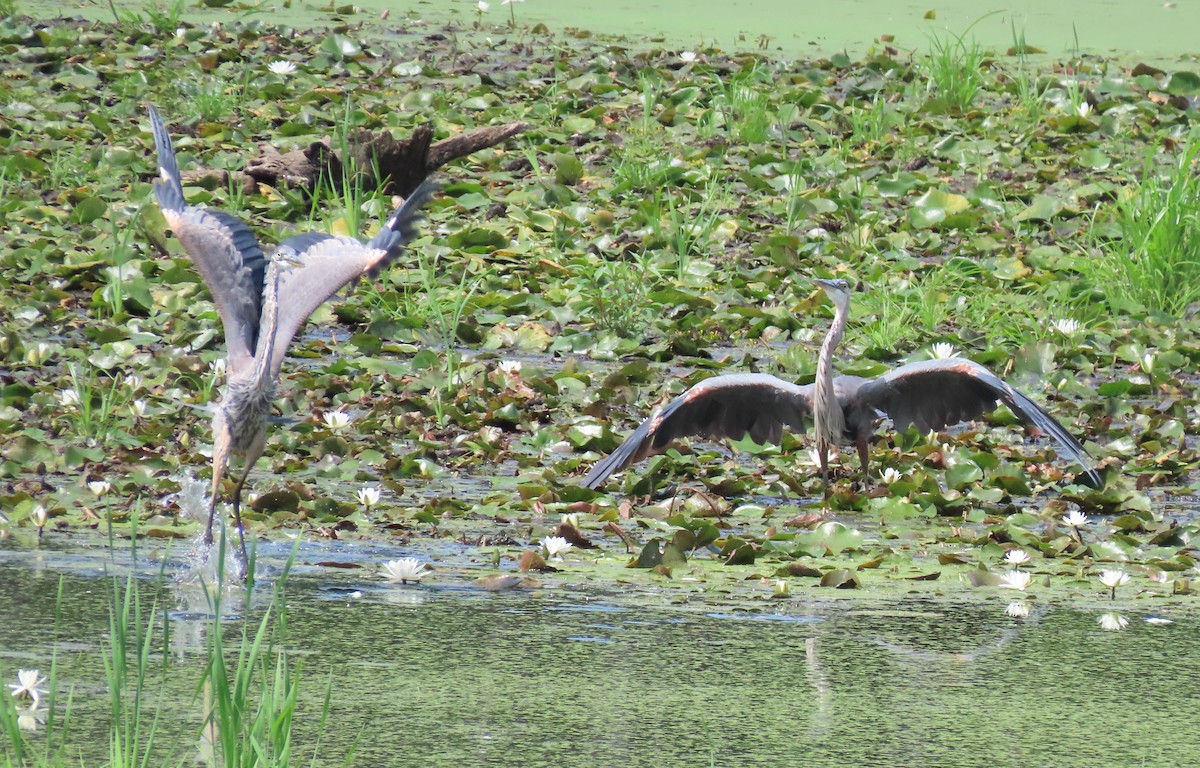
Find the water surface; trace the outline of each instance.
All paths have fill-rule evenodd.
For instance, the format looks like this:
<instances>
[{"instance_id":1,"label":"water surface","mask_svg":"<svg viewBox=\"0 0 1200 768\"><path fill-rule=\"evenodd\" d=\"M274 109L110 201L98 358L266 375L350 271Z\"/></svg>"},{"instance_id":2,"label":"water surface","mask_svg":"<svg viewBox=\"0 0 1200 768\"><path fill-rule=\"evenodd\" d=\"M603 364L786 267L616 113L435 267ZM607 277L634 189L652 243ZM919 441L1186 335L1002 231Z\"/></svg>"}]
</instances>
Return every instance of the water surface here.
<instances>
[{"instance_id":1,"label":"water surface","mask_svg":"<svg viewBox=\"0 0 1200 768\"><path fill-rule=\"evenodd\" d=\"M822 590L797 590L787 601L683 593L670 583L658 588L589 585L583 563L543 578L540 588L491 593L470 588L471 564L461 560L464 575L440 571L421 587L384 585L371 569L339 571L315 563L391 557L399 550L305 543L287 587L289 649L303 670L302 701L294 754L307 758L318 743L313 729L327 685L333 686L331 724L320 737L318 765L338 764L352 747L354 765L429 766L495 765L812 766L1176 766L1195 764L1197 659L1200 645L1189 621L1149 626L1142 608L1122 633L1101 631L1095 611L1039 607L1023 622L1004 616L1005 595L974 593L877 601L832 599ZM135 572L148 603L164 557L167 577L189 569L185 553L142 552L139 564L100 548L22 549L10 541L0 544L0 661L10 678L17 667L47 668L57 647L60 685L72 689L77 729L72 743L86 765L104 758L107 703L100 654L112 588L112 574ZM196 695L204 654L205 602L195 582L168 580L160 600L171 633L165 647L163 721L186 757L194 753L201 708ZM247 612L253 621L260 615L287 547L264 543L259 596ZM236 637L244 604L232 599L226 605L227 643ZM61 618L56 631L54 613L61 578Z\"/></svg>"}]
</instances>

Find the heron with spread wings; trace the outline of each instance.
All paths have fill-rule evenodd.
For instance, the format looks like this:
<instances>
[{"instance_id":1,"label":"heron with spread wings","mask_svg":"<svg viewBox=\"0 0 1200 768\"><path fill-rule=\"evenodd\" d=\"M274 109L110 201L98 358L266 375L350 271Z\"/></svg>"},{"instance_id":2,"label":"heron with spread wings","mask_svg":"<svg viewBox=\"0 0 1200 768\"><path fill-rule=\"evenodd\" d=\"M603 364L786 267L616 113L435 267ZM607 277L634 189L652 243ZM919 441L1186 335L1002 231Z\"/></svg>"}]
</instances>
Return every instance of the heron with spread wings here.
<instances>
[{"instance_id":1,"label":"heron with spread wings","mask_svg":"<svg viewBox=\"0 0 1200 768\"><path fill-rule=\"evenodd\" d=\"M819 354L815 382L800 386L767 374L726 374L699 382L642 422L616 450L592 468L581 485L595 490L612 474L665 449L677 438L697 436L738 440L748 436L756 443L779 443L784 427L804 433L812 423L823 483L828 487L828 452L836 444L853 444L858 452L864 479L868 477L868 442L878 422L887 417L899 432L913 425L923 432L974 419L1003 403L1020 419L1054 438L1065 454L1085 468L1079 480L1095 488L1104 485L1085 448L1055 419L1025 395L974 361L959 358L937 359L906 364L873 379L850 375L833 376L833 358L843 337L849 316L850 286L843 280L816 280L835 305L835 318Z\"/></svg>"},{"instance_id":2,"label":"heron with spread wings","mask_svg":"<svg viewBox=\"0 0 1200 768\"><path fill-rule=\"evenodd\" d=\"M154 183L154 191L165 220L197 268L216 305L224 328L227 352L227 381L220 401L213 407L213 457L212 490L204 542L211 546L216 506L223 474L232 455L241 455L245 462L234 490L232 501L242 566L248 562L240 512L240 496L250 471L265 448L269 412L276 382L289 344L311 313L347 284L365 275L374 276L397 258L416 233L422 207L437 189L434 183L426 180L397 208L370 242L318 233L302 233L284 240L269 261L248 226L238 218L222 211L186 205L180 173L168 131L153 105L149 111L158 160L159 178Z\"/></svg>"}]
</instances>

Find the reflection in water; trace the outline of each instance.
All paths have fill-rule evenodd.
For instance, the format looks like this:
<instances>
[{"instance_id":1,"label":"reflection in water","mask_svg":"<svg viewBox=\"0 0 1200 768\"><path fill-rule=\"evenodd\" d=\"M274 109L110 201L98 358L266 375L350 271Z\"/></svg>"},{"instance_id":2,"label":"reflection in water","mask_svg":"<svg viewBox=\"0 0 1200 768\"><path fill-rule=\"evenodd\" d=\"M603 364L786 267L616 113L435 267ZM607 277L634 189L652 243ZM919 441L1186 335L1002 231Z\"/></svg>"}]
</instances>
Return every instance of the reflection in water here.
<instances>
[{"instance_id":1,"label":"reflection in water","mask_svg":"<svg viewBox=\"0 0 1200 768\"><path fill-rule=\"evenodd\" d=\"M288 648L303 670L293 755L306 762L319 743L319 764L339 764L353 750L353 764L402 766L599 765L875 766L1184 765L1194 762L1190 745L1200 742L1190 690L1180 680L1178 664L1200 653L1200 641L1184 620L1158 627L1135 621L1122 633L1103 632L1094 614L1041 606L1023 622L1004 616L1001 598L964 602L915 598L888 603L820 602L828 593L793 588L793 600L765 603L733 597L673 604L662 593L622 591L603 594L568 584L569 572L537 589L492 593L437 583L383 586L374 572L336 573L309 565L330 556L324 543L302 553L287 586ZM0 666L46 668L57 654L59 691L71 691L76 725L70 742L90 765L105 760L107 707L99 639L106 631L111 585L94 561L76 553L43 551L42 563L0 545ZM210 696L200 684L205 648L214 615L212 596L193 580L169 582L158 604L170 627L159 708L165 743L198 747L197 759L210 761L213 732L201 733ZM263 582L250 606L239 589L221 595L220 613L229 649L247 621L256 627L274 585ZM150 557L140 572L149 595L160 564ZM269 577L287 553L281 547L259 565ZM329 724L316 733L327 690L332 703ZM59 622L55 630L55 596L64 573ZM1171 722L1172 738L1160 739L1162 722ZM166 573L186 570L185 563L170 563ZM110 573L130 567L109 562ZM348 548L338 559L361 556Z\"/></svg>"}]
</instances>

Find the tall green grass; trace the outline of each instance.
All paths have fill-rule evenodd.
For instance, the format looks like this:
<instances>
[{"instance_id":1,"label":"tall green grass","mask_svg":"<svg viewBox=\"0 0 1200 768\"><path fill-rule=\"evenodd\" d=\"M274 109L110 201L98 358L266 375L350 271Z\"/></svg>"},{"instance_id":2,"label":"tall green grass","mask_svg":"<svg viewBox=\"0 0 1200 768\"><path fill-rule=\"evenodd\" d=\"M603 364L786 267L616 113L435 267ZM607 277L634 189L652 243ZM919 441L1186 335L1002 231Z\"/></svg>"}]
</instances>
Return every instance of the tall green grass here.
<instances>
[{"instance_id":1,"label":"tall green grass","mask_svg":"<svg viewBox=\"0 0 1200 768\"><path fill-rule=\"evenodd\" d=\"M1090 276L1095 286L1103 291L1113 309L1142 309L1179 317L1200 300L1200 179L1196 167L1200 144L1194 134L1170 166L1161 170L1155 168L1153 155L1147 159L1141 181L1123 192L1108 208L1115 229L1102 230L1095 240L1101 255L1090 263Z\"/></svg>"},{"instance_id":2,"label":"tall green grass","mask_svg":"<svg viewBox=\"0 0 1200 768\"><path fill-rule=\"evenodd\" d=\"M242 767L281 768L293 764L296 744L293 739L302 677L285 644L288 638L285 587L291 559L275 585L271 604L259 619L226 626L221 607L225 578L219 566L216 584L205 586L210 609L205 628L207 639L195 695L202 714L193 729L178 724L175 708L166 706L168 674L176 678L189 672L171 669L170 626L162 620L164 574L161 570L151 590L129 577L112 580L107 635L99 647L107 690L108 748L104 768L153 768L191 764L190 748L198 735L213 748L213 762L226 768ZM75 729L71 721L71 691L60 691L60 659L54 653L36 728L27 729L29 712L4 690L0 696L0 768L59 768L92 764L97 750L91 740L96 729ZM314 733L322 733L332 707L331 685L327 687L321 712L312 720ZM63 590L61 582L55 616L62 616ZM89 666L83 658L68 665L75 670ZM0 667L0 678L7 681L16 674ZM246 605L254 586L238 586L247 590Z\"/></svg>"},{"instance_id":3,"label":"tall green grass","mask_svg":"<svg viewBox=\"0 0 1200 768\"><path fill-rule=\"evenodd\" d=\"M973 39L967 40L968 29L962 36L947 32L944 36L934 33L930 34L930 50L923 64L927 78L927 108L937 108L955 111L965 111L971 108L984 84L982 67L985 57L983 49Z\"/></svg>"}]
</instances>

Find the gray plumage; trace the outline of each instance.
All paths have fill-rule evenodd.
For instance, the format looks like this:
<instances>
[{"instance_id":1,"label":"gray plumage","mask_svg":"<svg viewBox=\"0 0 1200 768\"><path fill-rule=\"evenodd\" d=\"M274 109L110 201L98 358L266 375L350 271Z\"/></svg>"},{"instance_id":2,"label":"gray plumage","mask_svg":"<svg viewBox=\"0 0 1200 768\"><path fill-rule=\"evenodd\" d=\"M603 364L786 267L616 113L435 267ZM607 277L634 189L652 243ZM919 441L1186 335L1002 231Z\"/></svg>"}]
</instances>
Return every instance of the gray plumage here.
<instances>
[{"instance_id":1,"label":"gray plumage","mask_svg":"<svg viewBox=\"0 0 1200 768\"><path fill-rule=\"evenodd\" d=\"M800 386L766 374L725 374L701 381L644 421L613 453L595 465L581 485L597 489L610 475L668 447L677 438L693 436L738 440L748 436L758 443L778 443L785 427L802 433L814 421L823 478L827 480L827 450L832 443L853 443L858 451L864 476L868 473L868 440L881 418L888 417L899 432L913 426L923 432L974 419L1004 403L1019 419L1053 437L1066 455L1085 468L1080 480L1095 488L1104 485L1085 448L1051 416L1029 398L972 360L956 358L929 360L904 365L874 379L832 375L832 360L849 315L849 286L842 280L817 280L836 305L835 319L821 351L815 383Z\"/></svg>"},{"instance_id":2,"label":"gray plumage","mask_svg":"<svg viewBox=\"0 0 1200 768\"><path fill-rule=\"evenodd\" d=\"M312 233L297 234L280 244L269 264L252 232L242 221L224 212L190 206L185 203L178 165L165 124L151 105L149 112L157 152L160 178L154 182L155 195L167 223L197 267L218 308L227 342L227 385L214 410L213 484L205 542L212 544L215 510L222 475L231 454L243 455L245 464L232 497L243 564L247 558L240 516L240 495L250 470L266 446L266 430L275 383L290 342L314 310L349 283L364 275L375 275L403 252L403 246L416 235L422 207L438 188L432 181L423 182L386 221L378 234L365 244L354 238Z\"/></svg>"}]
</instances>

